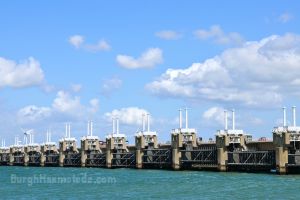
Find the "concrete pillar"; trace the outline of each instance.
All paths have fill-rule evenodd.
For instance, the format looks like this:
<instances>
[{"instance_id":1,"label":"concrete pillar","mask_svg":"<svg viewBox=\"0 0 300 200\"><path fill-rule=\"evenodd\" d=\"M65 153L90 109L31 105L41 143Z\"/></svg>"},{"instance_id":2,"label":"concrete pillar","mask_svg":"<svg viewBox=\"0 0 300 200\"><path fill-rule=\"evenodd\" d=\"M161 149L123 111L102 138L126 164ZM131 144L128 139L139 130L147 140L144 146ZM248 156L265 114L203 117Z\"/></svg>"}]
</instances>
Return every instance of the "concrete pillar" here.
<instances>
[{"instance_id":1,"label":"concrete pillar","mask_svg":"<svg viewBox=\"0 0 300 200\"><path fill-rule=\"evenodd\" d=\"M171 139L172 137L172 168L175 170L179 170L180 168L180 163L181 153L179 148L182 147L182 135L180 134L172 134Z\"/></svg>"},{"instance_id":2,"label":"concrete pillar","mask_svg":"<svg viewBox=\"0 0 300 200\"><path fill-rule=\"evenodd\" d=\"M144 152L143 154L144 144L144 139L142 135L138 136L135 137L136 155L136 168L138 169L142 169L143 167L142 159Z\"/></svg>"},{"instance_id":3,"label":"concrete pillar","mask_svg":"<svg viewBox=\"0 0 300 200\"><path fill-rule=\"evenodd\" d=\"M217 149L218 161L218 170L223 172L227 170L226 163L226 162L228 159L228 153L226 149L227 148L219 148Z\"/></svg>"},{"instance_id":4,"label":"concrete pillar","mask_svg":"<svg viewBox=\"0 0 300 200\"><path fill-rule=\"evenodd\" d=\"M288 163L288 149L284 147L276 147L276 164L277 172L280 174L286 174L287 172L286 164Z\"/></svg>"},{"instance_id":5,"label":"concrete pillar","mask_svg":"<svg viewBox=\"0 0 300 200\"><path fill-rule=\"evenodd\" d=\"M273 141L276 146L276 152L275 150L276 156L276 167L277 173L281 174L285 174L287 173L287 169L286 165L288 162L288 150L290 143L290 133L284 132L283 132L279 134L273 133Z\"/></svg>"},{"instance_id":6,"label":"concrete pillar","mask_svg":"<svg viewBox=\"0 0 300 200\"><path fill-rule=\"evenodd\" d=\"M172 167L174 170L178 170L180 169L180 165L181 151L180 153L179 149L172 149Z\"/></svg>"},{"instance_id":7,"label":"concrete pillar","mask_svg":"<svg viewBox=\"0 0 300 200\"><path fill-rule=\"evenodd\" d=\"M106 154L106 166L107 168L111 168L112 166L112 160L113 156L110 149L107 149Z\"/></svg>"},{"instance_id":8,"label":"concrete pillar","mask_svg":"<svg viewBox=\"0 0 300 200\"><path fill-rule=\"evenodd\" d=\"M40 164L41 167L44 167L45 165L46 157L43 151L41 151Z\"/></svg>"},{"instance_id":9,"label":"concrete pillar","mask_svg":"<svg viewBox=\"0 0 300 200\"><path fill-rule=\"evenodd\" d=\"M228 136L226 135L217 135L216 138L217 153L218 165L218 170L221 171L227 171L227 166L226 166L228 158L228 152L227 148L228 144Z\"/></svg>"},{"instance_id":10,"label":"concrete pillar","mask_svg":"<svg viewBox=\"0 0 300 200\"><path fill-rule=\"evenodd\" d=\"M24 166L28 166L29 158L29 156L27 152L24 152Z\"/></svg>"},{"instance_id":11,"label":"concrete pillar","mask_svg":"<svg viewBox=\"0 0 300 200\"><path fill-rule=\"evenodd\" d=\"M9 165L12 166L13 166L14 160L14 156L12 152L9 154Z\"/></svg>"},{"instance_id":12,"label":"concrete pillar","mask_svg":"<svg viewBox=\"0 0 300 200\"><path fill-rule=\"evenodd\" d=\"M86 146L87 140L82 140L81 143L81 167L85 167L86 163L87 156L86 151Z\"/></svg>"},{"instance_id":13,"label":"concrete pillar","mask_svg":"<svg viewBox=\"0 0 300 200\"><path fill-rule=\"evenodd\" d=\"M143 150L139 149L137 150L136 151L136 168L138 169L142 169L143 167L143 159L142 161L143 155L144 155Z\"/></svg>"},{"instance_id":14,"label":"concrete pillar","mask_svg":"<svg viewBox=\"0 0 300 200\"><path fill-rule=\"evenodd\" d=\"M112 151L114 146L113 143L113 138L111 137L112 138L107 138L106 143L106 166L107 168L111 168L112 166L112 157L113 159Z\"/></svg>"},{"instance_id":15,"label":"concrete pillar","mask_svg":"<svg viewBox=\"0 0 300 200\"><path fill-rule=\"evenodd\" d=\"M85 167L86 165L87 153L86 155L85 151L81 151L81 167Z\"/></svg>"},{"instance_id":16,"label":"concrete pillar","mask_svg":"<svg viewBox=\"0 0 300 200\"><path fill-rule=\"evenodd\" d=\"M64 153L60 151L59 154L59 166L61 167L65 166L64 165L65 154Z\"/></svg>"}]
</instances>

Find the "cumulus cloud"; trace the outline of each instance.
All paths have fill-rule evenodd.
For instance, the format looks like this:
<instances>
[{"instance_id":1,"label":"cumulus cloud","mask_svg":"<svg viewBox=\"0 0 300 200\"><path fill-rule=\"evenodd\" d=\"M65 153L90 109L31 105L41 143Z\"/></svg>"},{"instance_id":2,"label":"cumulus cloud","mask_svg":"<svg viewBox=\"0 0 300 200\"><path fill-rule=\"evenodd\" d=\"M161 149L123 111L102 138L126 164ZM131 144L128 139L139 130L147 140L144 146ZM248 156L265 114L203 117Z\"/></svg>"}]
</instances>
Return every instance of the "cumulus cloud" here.
<instances>
[{"instance_id":1,"label":"cumulus cloud","mask_svg":"<svg viewBox=\"0 0 300 200\"><path fill-rule=\"evenodd\" d=\"M84 37L80 35L74 35L69 37L69 43L73 46L78 49L82 49L93 52L102 51L109 51L111 48L110 44L106 41L102 39L103 40L99 40L96 44L87 44L85 41Z\"/></svg>"},{"instance_id":2,"label":"cumulus cloud","mask_svg":"<svg viewBox=\"0 0 300 200\"><path fill-rule=\"evenodd\" d=\"M82 85L80 84L71 84L71 89L73 92L77 92L81 91L82 87Z\"/></svg>"},{"instance_id":3,"label":"cumulus cloud","mask_svg":"<svg viewBox=\"0 0 300 200\"><path fill-rule=\"evenodd\" d=\"M169 30L164 30L162 31L157 32L156 31L155 36L160 38L162 39L169 40L176 40L181 38L182 36L181 34L175 31Z\"/></svg>"},{"instance_id":4,"label":"cumulus cloud","mask_svg":"<svg viewBox=\"0 0 300 200\"><path fill-rule=\"evenodd\" d=\"M79 110L81 109L80 97L76 96L74 97L69 94L68 93L63 91L59 91L57 94L57 95L53 102L52 107L56 110L63 113L75 113Z\"/></svg>"},{"instance_id":5,"label":"cumulus cloud","mask_svg":"<svg viewBox=\"0 0 300 200\"><path fill-rule=\"evenodd\" d=\"M292 21L293 16L289 13L282 13L278 18L279 22L284 23L286 23L290 21L291 19Z\"/></svg>"},{"instance_id":6,"label":"cumulus cloud","mask_svg":"<svg viewBox=\"0 0 300 200\"><path fill-rule=\"evenodd\" d=\"M108 42L104 40L100 40L98 43L94 44L86 44L84 47L84 49L94 52L101 51L107 51L111 49L111 47L108 43Z\"/></svg>"},{"instance_id":7,"label":"cumulus cloud","mask_svg":"<svg viewBox=\"0 0 300 200\"><path fill-rule=\"evenodd\" d=\"M212 107L210 108L203 113L202 118L206 121L210 121L208 122L213 123L219 125L224 125L224 111L225 109L221 107Z\"/></svg>"},{"instance_id":8,"label":"cumulus cloud","mask_svg":"<svg viewBox=\"0 0 300 200\"><path fill-rule=\"evenodd\" d=\"M36 122L51 117L55 118L60 117L76 119L84 119L88 116L92 114L97 112L99 108L99 99L91 99L88 106L86 106L81 103L80 97L76 96L72 96L72 95L64 91L58 91L57 95L53 101L51 106L45 107L39 107L35 105L26 106L18 111L18 121L22 123L27 123Z\"/></svg>"},{"instance_id":9,"label":"cumulus cloud","mask_svg":"<svg viewBox=\"0 0 300 200\"><path fill-rule=\"evenodd\" d=\"M210 108L203 112L202 117L202 122L207 126L209 126L214 127L222 130L225 124L224 119L225 114L224 113L225 109L222 107L215 106ZM251 116L249 113L245 113L241 115L244 117L242 117L238 114L241 112L235 113L237 120L235 121L235 125L239 127L246 127L250 125L261 125L264 123L262 119L255 117ZM231 129L232 127L232 110L227 110L228 128Z\"/></svg>"},{"instance_id":10,"label":"cumulus cloud","mask_svg":"<svg viewBox=\"0 0 300 200\"><path fill-rule=\"evenodd\" d=\"M119 65L125 68L129 69L146 68L150 68L163 62L163 53L161 49L157 48L151 48L147 50L140 56L141 57L136 58L126 55L117 55L116 60Z\"/></svg>"},{"instance_id":11,"label":"cumulus cloud","mask_svg":"<svg viewBox=\"0 0 300 200\"><path fill-rule=\"evenodd\" d=\"M80 35L74 35L69 38L69 43L75 47L76 48L80 48L81 46L84 42L84 37Z\"/></svg>"},{"instance_id":12,"label":"cumulus cloud","mask_svg":"<svg viewBox=\"0 0 300 200\"><path fill-rule=\"evenodd\" d=\"M300 71L300 36L293 34L286 34L282 36L274 35L263 39L259 41L246 42L241 47L235 48L229 48L220 54L201 63L193 63L190 67L183 69L169 69L156 80L146 85L146 88L154 95L198 101L203 100L215 101L219 103L232 103L247 107L264 107L279 106L284 96L289 97L292 95L300 95L298 91Z\"/></svg>"},{"instance_id":13,"label":"cumulus cloud","mask_svg":"<svg viewBox=\"0 0 300 200\"><path fill-rule=\"evenodd\" d=\"M16 61L6 59L2 57L0 57L0 87L4 87L6 86L15 88L19 88L33 86L41 85L43 83L44 79L44 75L43 71L40 66L40 64L38 61L31 57L24 61L19 63L14 62Z\"/></svg>"},{"instance_id":14,"label":"cumulus cloud","mask_svg":"<svg viewBox=\"0 0 300 200\"><path fill-rule=\"evenodd\" d=\"M29 105L19 110L17 115L20 120L21 124L23 122L35 122L40 121L50 116L51 114L51 109L47 107L40 107L33 105Z\"/></svg>"},{"instance_id":15,"label":"cumulus cloud","mask_svg":"<svg viewBox=\"0 0 300 200\"><path fill-rule=\"evenodd\" d=\"M225 33L219 25L212 25L209 30L203 29L199 29L195 31L194 30L194 34L198 39L202 40L206 40L210 39L214 41L215 43L223 45L238 45L242 44L244 40L240 34L236 32L233 32Z\"/></svg>"},{"instance_id":16,"label":"cumulus cloud","mask_svg":"<svg viewBox=\"0 0 300 200\"><path fill-rule=\"evenodd\" d=\"M99 109L99 99L95 98L93 100L92 98L89 102L90 105L89 110L90 113L96 113Z\"/></svg>"},{"instance_id":17,"label":"cumulus cloud","mask_svg":"<svg viewBox=\"0 0 300 200\"><path fill-rule=\"evenodd\" d=\"M118 117L121 123L128 125L137 125L141 124L142 115L148 113L148 111L147 110L136 107L128 107L126 108L116 109L110 112L105 113L104 116L107 121L112 121L110 120L114 117Z\"/></svg>"},{"instance_id":18,"label":"cumulus cloud","mask_svg":"<svg viewBox=\"0 0 300 200\"><path fill-rule=\"evenodd\" d=\"M111 94L122 86L122 80L116 77L112 77L114 78L104 80L102 84L101 91L101 93L106 96L112 95Z\"/></svg>"}]
</instances>

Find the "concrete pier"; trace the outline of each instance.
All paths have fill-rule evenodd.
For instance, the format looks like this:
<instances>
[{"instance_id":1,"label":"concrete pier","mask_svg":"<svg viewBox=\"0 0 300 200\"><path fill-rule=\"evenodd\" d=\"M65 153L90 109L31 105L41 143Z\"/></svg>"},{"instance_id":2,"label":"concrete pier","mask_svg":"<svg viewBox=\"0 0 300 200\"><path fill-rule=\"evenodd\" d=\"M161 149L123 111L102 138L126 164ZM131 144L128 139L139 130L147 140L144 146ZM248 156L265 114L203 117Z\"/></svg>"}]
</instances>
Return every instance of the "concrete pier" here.
<instances>
[{"instance_id":1,"label":"concrete pier","mask_svg":"<svg viewBox=\"0 0 300 200\"><path fill-rule=\"evenodd\" d=\"M99 138L96 136L95 136L90 135L86 136L81 139L81 167L86 167L87 164L89 166L93 164L91 161L94 159L93 155L96 155L102 153L100 147ZM87 162L88 160L88 164Z\"/></svg>"},{"instance_id":2,"label":"concrete pier","mask_svg":"<svg viewBox=\"0 0 300 200\"><path fill-rule=\"evenodd\" d=\"M9 165L24 165L24 146L22 145L16 144L12 146L11 145L10 150L9 161Z\"/></svg>"},{"instance_id":3,"label":"concrete pier","mask_svg":"<svg viewBox=\"0 0 300 200\"><path fill-rule=\"evenodd\" d=\"M1 146L3 147L0 147L0 165L8 165L10 161L10 148L5 146Z\"/></svg>"},{"instance_id":4,"label":"concrete pier","mask_svg":"<svg viewBox=\"0 0 300 200\"><path fill-rule=\"evenodd\" d=\"M40 145L38 144L33 143L26 145L24 148L24 164L25 166L32 165L36 166L40 165L41 151Z\"/></svg>"},{"instance_id":5,"label":"concrete pier","mask_svg":"<svg viewBox=\"0 0 300 200\"><path fill-rule=\"evenodd\" d=\"M41 154L40 165L43 166L58 166L59 164L59 153L57 148L56 143L52 142L47 142L41 145Z\"/></svg>"},{"instance_id":6,"label":"concrete pier","mask_svg":"<svg viewBox=\"0 0 300 200\"><path fill-rule=\"evenodd\" d=\"M194 129L185 128L185 129L180 128L178 129L174 129L171 134L172 154L172 168L175 170L179 170L181 167L182 151L180 150L191 150L195 147L197 147L197 145L196 140L197 142L196 135L196 130ZM190 155L185 154L185 156L189 156L190 158Z\"/></svg>"},{"instance_id":7,"label":"concrete pier","mask_svg":"<svg viewBox=\"0 0 300 200\"><path fill-rule=\"evenodd\" d=\"M147 156L147 152L146 154L144 152L148 150L149 151L153 150L158 148L157 136L156 132L144 132L140 131L142 132L138 132L135 137L136 155L136 168L141 169L143 168L143 159L145 155L146 157ZM151 159L150 155L149 154L148 157L152 162L155 160Z\"/></svg>"},{"instance_id":8,"label":"concrete pier","mask_svg":"<svg viewBox=\"0 0 300 200\"><path fill-rule=\"evenodd\" d=\"M137 132L135 136L136 157L136 168L141 169L143 168L143 163L147 161L149 164L151 161L154 165L155 160L153 158L153 154L152 150L157 149L158 145L157 138L157 133L154 131L150 131L150 114L148 113L142 115L142 130ZM147 131L145 127L145 126L147 122ZM145 119L146 115L147 117L145 122Z\"/></svg>"},{"instance_id":9,"label":"concrete pier","mask_svg":"<svg viewBox=\"0 0 300 200\"><path fill-rule=\"evenodd\" d=\"M107 136L106 141L107 146L106 149L106 167L109 168L122 167L126 167L127 164L126 159L126 154L130 152L129 151L127 148L126 140L126 136L123 134L112 134Z\"/></svg>"}]
</instances>

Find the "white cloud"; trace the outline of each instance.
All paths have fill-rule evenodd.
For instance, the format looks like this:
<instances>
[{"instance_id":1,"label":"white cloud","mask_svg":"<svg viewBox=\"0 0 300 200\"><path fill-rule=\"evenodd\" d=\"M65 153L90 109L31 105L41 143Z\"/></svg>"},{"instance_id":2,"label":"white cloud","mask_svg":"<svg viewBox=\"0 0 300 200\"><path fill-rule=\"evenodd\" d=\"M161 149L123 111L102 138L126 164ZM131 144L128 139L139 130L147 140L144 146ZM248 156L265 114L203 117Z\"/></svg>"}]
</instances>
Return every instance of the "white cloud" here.
<instances>
[{"instance_id":1,"label":"white cloud","mask_svg":"<svg viewBox=\"0 0 300 200\"><path fill-rule=\"evenodd\" d=\"M102 39L103 40L99 40L96 44L86 44L85 41L84 37L80 35L74 35L69 38L69 43L73 46L78 49L82 49L93 52L102 51L109 51L111 48L110 44L106 41Z\"/></svg>"},{"instance_id":2,"label":"white cloud","mask_svg":"<svg viewBox=\"0 0 300 200\"><path fill-rule=\"evenodd\" d=\"M89 101L89 105L86 106L81 103L80 97L76 96L72 96L72 95L64 91L58 91L56 97L53 101L52 105L47 107L39 107L34 105L26 106L18 111L18 121L22 123L27 123L36 122L51 117L55 118L70 119L68 118L77 119L84 119L97 112L99 108L99 99L92 99Z\"/></svg>"},{"instance_id":3,"label":"white cloud","mask_svg":"<svg viewBox=\"0 0 300 200\"><path fill-rule=\"evenodd\" d=\"M214 127L222 130L225 124L224 119L225 116L224 111L227 110L228 128L231 129L232 127L232 111L230 110L225 109L222 107L215 106L210 108L205 111L204 112L202 116L202 121L205 126L209 126ZM261 119L256 117L251 116L249 113L244 113L240 115L240 111L236 111L235 116L236 120L235 121L235 126L238 127L246 127L250 125L261 125L265 122Z\"/></svg>"},{"instance_id":4,"label":"white cloud","mask_svg":"<svg viewBox=\"0 0 300 200\"><path fill-rule=\"evenodd\" d=\"M284 23L286 23L290 21L291 19L292 21L293 16L289 13L285 13L281 14L278 18L279 22Z\"/></svg>"},{"instance_id":5,"label":"white cloud","mask_svg":"<svg viewBox=\"0 0 300 200\"><path fill-rule=\"evenodd\" d=\"M213 25L207 30L203 29L199 29L195 31L194 30L194 34L198 39L203 40L212 39L215 43L225 45L238 45L242 44L244 40L240 34L235 32L225 33L224 32L219 25Z\"/></svg>"},{"instance_id":6,"label":"white cloud","mask_svg":"<svg viewBox=\"0 0 300 200\"><path fill-rule=\"evenodd\" d=\"M135 58L131 56L125 55L118 55L116 59L118 64L123 67L130 69L145 68L149 68L154 67L154 66L163 62L163 54L161 49L157 48L151 48L142 53L142 54L139 58Z\"/></svg>"},{"instance_id":7,"label":"white cloud","mask_svg":"<svg viewBox=\"0 0 300 200\"><path fill-rule=\"evenodd\" d=\"M112 121L110 120L114 117L118 117L121 123L128 125L141 125L142 115L148 113L148 111L147 110L136 107L128 107L126 108L116 109L111 112L108 112L104 114L104 116L107 121Z\"/></svg>"},{"instance_id":8,"label":"white cloud","mask_svg":"<svg viewBox=\"0 0 300 200\"><path fill-rule=\"evenodd\" d=\"M4 58L0 57L0 87L4 87L7 86L11 87L18 88L33 86L40 85L43 83L44 79L44 75L43 70L42 70L38 61L31 57L27 58L29 59L19 63L17 63L12 60L8 60Z\"/></svg>"},{"instance_id":9,"label":"white cloud","mask_svg":"<svg viewBox=\"0 0 300 200\"><path fill-rule=\"evenodd\" d=\"M111 49L111 47L108 43L108 42L104 40L100 40L97 44L86 44L84 47L84 49L94 52L99 51L107 51Z\"/></svg>"},{"instance_id":10,"label":"white cloud","mask_svg":"<svg viewBox=\"0 0 300 200\"><path fill-rule=\"evenodd\" d=\"M95 98L93 99L92 99L89 101L90 105L89 111L92 113L96 113L99 109L99 99Z\"/></svg>"},{"instance_id":11,"label":"white cloud","mask_svg":"<svg viewBox=\"0 0 300 200\"><path fill-rule=\"evenodd\" d=\"M38 107L34 105L29 105L19 110L17 115L20 120L21 123L28 122L33 122L40 121L50 116L52 111L51 110L50 108L46 107Z\"/></svg>"},{"instance_id":12,"label":"white cloud","mask_svg":"<svg viewBox=\"0 0 300 200\"><path fill-rule=\"evenodd\" d=\"M246 42L240 47L227 49L219 55L212 58L208 59L201 63L195 63L185 69L169 69L158 79L146 85L146 87L151 93L156 95L197 101L202 100L216 101L220 103L233 103L248 107L263 107L278 106L282 101L283 97L289 97L295 95L299 95L298 88L295 84L299 82L300 70L300 36L293 34L286 34L282 36L271 36L258 41Z\"/></svg>"},{"instance_id":13,"label":"white cloud","mask_svg":"<svg viewBox=\"0 0 300 200\"><path fill-rule=\"evenodd\" d=\"M213 123L219 125L224 125L224 110L226 109L219 107L212 107L210 108L203 113L202 118L206 121L210 121L208 122Z\"/></svg>"},{"instance_id":14,"label":"white cloud","mask_svg":"<svg viewBox=\"0 0 300 200\"><path fill-rule=\"evenodd\" d=\"M76 48L80 48L81 46L84 42L84 37L80 35L74 35L69 38L69 43L75 47Z\"/></svg>"},{"instance_id":15,"label":"white cloud","mask_svg":"<svg viewBox=\"0 0 300 200\"><path fill-rule=\"evenodd\" d=\"M63 91L59 91L57 94L57 95L53 102L52 107L56 110L63 113L77 113L78 110L82 110L81 109L80 97L73 97L69 94Z\"/></svg>"},{"instance_id":16,"label":"white cloud","mask_svg":"<svg viewBox=\"0 0 300 200\"><path fill-rule=\"evenodd\" d=\"M169 30L164 30L162 31L156 32L155 35L160 38L162 39L169 40L177 40L177 39L181 38L182 35L179 33L175 31Z\"/></svg>"},{"instance_id":17,"label":"white cloud","mask_svg":"<svg viewBox=\"0 0 300 200\"><path fill-rule=\"evenodd\" d=\"M122 85L122 80L116 77L112 77L114 78L104 80L101 88L101 93L104 95L108 96L114 92L115 90L119 89Z\"/></svg>"},{"instance_id":18,"label":"white cloud","mask_svg":"<svg viewBox=\"0 0 300 200\"><path fill-rule=\"evenodd\" d=\"M82 85L80 84L71 84L71 89L73 92L77 92L81 91L82 87Z\"/></svg>"}]
</instances>

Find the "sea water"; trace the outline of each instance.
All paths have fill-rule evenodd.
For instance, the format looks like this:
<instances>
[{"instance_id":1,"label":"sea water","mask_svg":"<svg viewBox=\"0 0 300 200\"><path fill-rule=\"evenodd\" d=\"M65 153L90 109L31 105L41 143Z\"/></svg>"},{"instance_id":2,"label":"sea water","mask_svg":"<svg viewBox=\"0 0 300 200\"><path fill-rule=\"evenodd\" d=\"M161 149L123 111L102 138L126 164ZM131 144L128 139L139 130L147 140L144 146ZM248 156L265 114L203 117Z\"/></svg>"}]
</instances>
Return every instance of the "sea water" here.
<instances>
[{"instance_id":1,"label":"sea water","mask_svg":"<svg viewBox=\"0 0 300 200\"><path fill-rule=\"evenodd\" d=\"M30 167L10 167L0 166L0 199L105 199L208 199L295 199L300 197L300 175L285 175L281 176L273 174L235 173L229 173L197 171L178 171L156 170L116 169L88 168Z\"/></svg>"}]
</instances>

